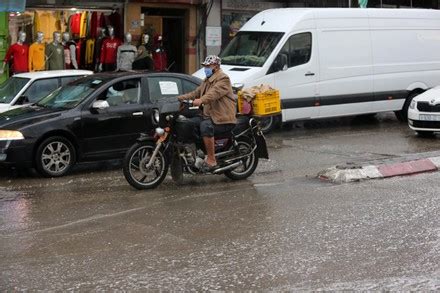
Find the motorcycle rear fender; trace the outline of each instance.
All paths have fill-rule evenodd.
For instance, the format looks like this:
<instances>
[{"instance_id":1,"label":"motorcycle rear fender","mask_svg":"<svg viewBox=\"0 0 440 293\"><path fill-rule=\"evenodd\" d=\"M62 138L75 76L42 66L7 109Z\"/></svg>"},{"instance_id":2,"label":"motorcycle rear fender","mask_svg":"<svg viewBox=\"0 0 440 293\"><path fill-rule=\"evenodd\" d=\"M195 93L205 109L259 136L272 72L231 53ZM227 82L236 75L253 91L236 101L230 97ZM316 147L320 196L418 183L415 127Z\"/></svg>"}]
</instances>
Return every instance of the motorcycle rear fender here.
<instances>
[{"instance_id":1,"label":"motorcycle rear fender","mask_svg":"<svg viewBox=\"0 0 440 293\"><path fill-rule=\"evenodd\" d=\"M260 158L269 159L266 141L264 135L262 134L256 133L255 136L255 140L257 148L256 147L255 153L258 158Z\"/></svg>"}]
</instances>

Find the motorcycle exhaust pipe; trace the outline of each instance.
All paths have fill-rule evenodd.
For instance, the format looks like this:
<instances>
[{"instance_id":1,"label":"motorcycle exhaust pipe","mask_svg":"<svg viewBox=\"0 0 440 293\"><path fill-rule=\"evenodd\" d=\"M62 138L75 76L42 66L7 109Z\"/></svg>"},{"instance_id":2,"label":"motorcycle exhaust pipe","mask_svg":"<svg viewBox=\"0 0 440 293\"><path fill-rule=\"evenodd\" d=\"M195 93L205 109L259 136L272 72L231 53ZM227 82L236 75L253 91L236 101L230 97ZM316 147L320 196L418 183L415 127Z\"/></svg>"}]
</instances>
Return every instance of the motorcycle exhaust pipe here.
<instances>
[{"instance_id":1,"label":"motorcycle exhaust pipe","mask_svg":"<svg viewBox=\"0 0 440 293\"><path fill-rule=\"evenodd\" d=\"M219 168L213 171L213 174L217 174L222 173L229 170L233 169L241 165L243 163L240 161L237 162L230 165L224 166L226 167Z\"/></svg>"}]
</instances>

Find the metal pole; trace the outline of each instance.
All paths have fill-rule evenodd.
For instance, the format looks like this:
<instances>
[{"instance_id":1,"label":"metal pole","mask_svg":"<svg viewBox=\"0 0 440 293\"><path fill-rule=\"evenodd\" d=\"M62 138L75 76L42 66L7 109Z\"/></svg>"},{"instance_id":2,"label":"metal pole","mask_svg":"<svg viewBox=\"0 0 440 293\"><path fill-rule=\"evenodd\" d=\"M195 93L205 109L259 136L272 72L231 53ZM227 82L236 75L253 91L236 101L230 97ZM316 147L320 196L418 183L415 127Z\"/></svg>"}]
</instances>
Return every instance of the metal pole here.
<instances>
[{"instance_id":1,"label":"metal pole","mask_svg":"<svg viewBox=\"0 0 440 293\"><path fill-rule=\"evenodd\" d=\"M351 8L351 0L348 0L348 7Z\"/></svg>"}]
</instances>

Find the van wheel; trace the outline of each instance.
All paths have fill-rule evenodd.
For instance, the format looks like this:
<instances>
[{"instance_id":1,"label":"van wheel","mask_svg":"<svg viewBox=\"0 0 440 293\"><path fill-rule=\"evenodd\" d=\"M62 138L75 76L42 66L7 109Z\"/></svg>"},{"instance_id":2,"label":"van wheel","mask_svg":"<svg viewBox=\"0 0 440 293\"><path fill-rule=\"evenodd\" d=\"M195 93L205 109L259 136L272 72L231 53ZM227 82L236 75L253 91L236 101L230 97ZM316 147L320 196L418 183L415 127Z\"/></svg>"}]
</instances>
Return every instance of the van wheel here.
<instances>
[{"instance_id":1,"label":"van wheel","mask_svg":"<svg viewBox=\"0 0 440 293\"><path fill-rule=\"evenodd\" d=\"M270 132L276 128L279 124L281 120L280 117L281 116L268 116L270 117L265 117L260 119L260 123L262 132L265 134L269 133Z\"/></svg>"},{"instance_id":2,"label":"van wheel","mask_svg":"<svg viewBox=\"0 0 440 293\"><path fill-rule=\"evenodd\" d=\"M64 137L60 136L53 136L55 137L50 137L43 141L38 147L36 153L35 162L36 168L39 173L45 177L59 177L64 175L69 172L72 167L75 163L76 158L76 154L75 149L70 141Z\"/></svg>"},{"instance_id":3,"label":"van wheel","mask_svg":"<svg viewBox=\"0 0 440 293\"><path fill-rule=\"evenodd\" d=\"M402 108L402 110L393 112L395 113L397 119L402 122L407 122L408 112L409 107L414 97L415 97L421 93L422 92L411 92L408 96Z\"/></svg>"}]
</instances>

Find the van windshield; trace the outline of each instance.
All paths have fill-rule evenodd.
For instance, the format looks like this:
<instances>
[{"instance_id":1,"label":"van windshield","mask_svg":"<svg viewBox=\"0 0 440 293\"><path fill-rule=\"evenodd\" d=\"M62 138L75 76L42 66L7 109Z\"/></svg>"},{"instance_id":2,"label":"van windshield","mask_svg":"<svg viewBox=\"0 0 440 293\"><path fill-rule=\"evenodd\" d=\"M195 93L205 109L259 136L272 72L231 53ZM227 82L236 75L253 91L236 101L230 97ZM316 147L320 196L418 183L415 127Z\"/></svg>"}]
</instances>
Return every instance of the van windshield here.
<instances>
[{"instance_id":1,"label":"van windshield","mask_svg":"<svg viewBox=\"0 0 440 293\"><path fill-rule=\"evenodd\" d=\"M24 78L12 77L7 80L4 83L0 84L0 103L10 103L29 81L31 79L27 78Z\"/></svg>"},{"instance_id":2,"label":"van windshield","mask_svg":"<svg viewBox=\"0 0 440 293\"><path fill-rule=\"evenodd\" d=\"M284 33L278 32L257 32L241 31L234 37L220 55L222 59L222 64L229 65L253 66L258 67L262 67L282 37Z\"/></svg>"}]
</instances>

